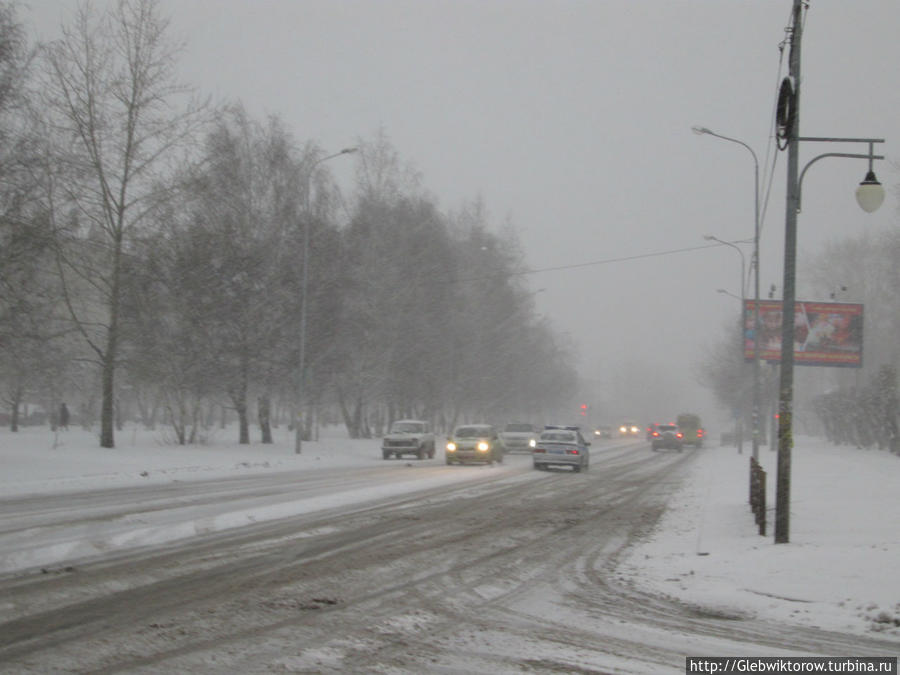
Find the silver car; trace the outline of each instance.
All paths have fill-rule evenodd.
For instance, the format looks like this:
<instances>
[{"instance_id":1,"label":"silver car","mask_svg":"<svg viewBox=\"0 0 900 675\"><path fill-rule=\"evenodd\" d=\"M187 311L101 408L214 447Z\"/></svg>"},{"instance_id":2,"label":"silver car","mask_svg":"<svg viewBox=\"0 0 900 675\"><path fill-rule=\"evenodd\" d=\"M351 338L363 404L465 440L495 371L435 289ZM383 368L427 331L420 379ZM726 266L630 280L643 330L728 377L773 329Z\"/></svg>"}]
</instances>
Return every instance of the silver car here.
<instances>
[{"instance_id":1,"label":"silver car","mask_svg":"<svg viewBox=\"0 0 900 675\"><path fill-rule=\"evenodd\" d=\"M500 440L503 446L505 452L517 452L530 453L532 449L532 442L538 438L540 432L536 426L529 423L524 423L514 422L506 424L503 430L499 434Z\"/></svg>"},{"instance_id":2,"label":"silver car","mask_svg":"<svg viewBox=\"0 0 900 675\"><path fill-rule=\"evenodd\" d=\"M588 469L590 457L589 450L590 443L583 438L578 426L547 426L541 433L532 450L533 465L535 469L546 470L551 466L569 466L576 472Z\"/></svg>"}]
</instances>

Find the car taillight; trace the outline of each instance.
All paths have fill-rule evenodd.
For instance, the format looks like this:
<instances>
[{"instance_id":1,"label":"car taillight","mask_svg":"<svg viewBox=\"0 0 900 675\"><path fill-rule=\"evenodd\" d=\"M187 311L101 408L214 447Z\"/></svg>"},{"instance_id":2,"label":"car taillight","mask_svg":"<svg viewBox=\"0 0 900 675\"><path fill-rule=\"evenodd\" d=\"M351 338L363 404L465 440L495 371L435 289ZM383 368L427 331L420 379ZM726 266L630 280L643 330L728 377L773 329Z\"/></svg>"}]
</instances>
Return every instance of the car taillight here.
<instances>
[{"instance_id":1,"label":"car taillight","mask_svg":"<svg viewBox=\"0 0 900 675\"><path fill-rule=\"evenodd\" d=\"M655 431L652 434L653 437L659 437L659 432Z\"/></svg>"},{"instance_id":2,"label":"car taillight","mask_svg":"<svg viewBox=\"0 0 900 675\"><path fill-rule=\"evenodd\" d=\"M545 453L545 449L541 447L534 447L533 450L534 453Z\"/></svg>"},{"instance_id":3,"label":"car taillight","mask_svg":"<svg viewBox=\"0 0 900 675\"><path fill-rule=\"evenodd\" d=\"M683 433L679 432L677 434L676 432L676 437L680 439L683 438Z\"/></svg>"},{"instance_id":4,"label":"car taillight","mask_svg":"<svg viewBox=\"0 0 900 675\"><path fill-rule=\"evenodd\" d=\"M698 438L702 438L704 435L704 430L700 429L698 429L697 434Z\"/></svg>"},{"instance_id":5,"label":"car taillight","mask_svg":"<svg viewBox=\"0 0 900 675\"><path fill-rule=\"evenodd\" d=\"M567 452L567 454L577 455L579 454L579 450L577 449L569 449L565 452Z\"/></svg>"}]
</instances>

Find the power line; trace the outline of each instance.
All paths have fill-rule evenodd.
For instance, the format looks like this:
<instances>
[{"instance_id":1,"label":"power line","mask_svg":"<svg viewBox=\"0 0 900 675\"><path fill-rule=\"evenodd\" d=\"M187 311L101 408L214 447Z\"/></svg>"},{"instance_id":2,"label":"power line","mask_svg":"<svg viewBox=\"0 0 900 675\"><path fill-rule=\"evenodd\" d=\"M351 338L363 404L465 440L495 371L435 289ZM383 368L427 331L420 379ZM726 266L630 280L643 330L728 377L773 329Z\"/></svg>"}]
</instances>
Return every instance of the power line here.
<instances>
[{"instance_id":1,"label":"power line","mask_svg":"<svg viewBox=\"0 0 900 675\"><path fill-rule=\"evenodd\" d=\"M643 259L673 255L700 250L718 247L722 244L716 243L667 250L599 260L551 267L507 272L503 273L455 280L457 282L467 282L497 279L573 269L619 263Z\"/></svg>"}]
</instances>

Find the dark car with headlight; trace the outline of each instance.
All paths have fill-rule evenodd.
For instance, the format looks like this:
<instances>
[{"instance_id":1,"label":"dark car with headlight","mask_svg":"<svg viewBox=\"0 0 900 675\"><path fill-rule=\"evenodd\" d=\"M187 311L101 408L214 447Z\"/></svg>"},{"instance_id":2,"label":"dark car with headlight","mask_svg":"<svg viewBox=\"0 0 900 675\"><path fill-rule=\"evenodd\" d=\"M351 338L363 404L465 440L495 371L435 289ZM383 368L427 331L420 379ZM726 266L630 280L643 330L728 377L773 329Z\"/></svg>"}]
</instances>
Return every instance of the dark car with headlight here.
<instances>
[{"instance_id":1,"label":"dark car with headlight","mask_svg":"<svg viewBox=\"0 0 900 675\"><path fill-rule=\"evenodd\" d=\"M578 426L546 426L536 441L532 451L533 465L535 469L546 470L551 466L564 467L571 467L576 473L589 468L589 449L590 443L584 439Z\"/></svg>"},{"instance_id":2,"label":"dark car with headlight","mask_svg":"<svg viewBox=\"0 0 900 675\"><path fill-rule=\"evenodd\" d=\"M490 464L503 462L503 446L495 426L488 424L470 424L457 427L449 438L445 448L446 464L480 462Z\"/></svg>"}]
</instances>

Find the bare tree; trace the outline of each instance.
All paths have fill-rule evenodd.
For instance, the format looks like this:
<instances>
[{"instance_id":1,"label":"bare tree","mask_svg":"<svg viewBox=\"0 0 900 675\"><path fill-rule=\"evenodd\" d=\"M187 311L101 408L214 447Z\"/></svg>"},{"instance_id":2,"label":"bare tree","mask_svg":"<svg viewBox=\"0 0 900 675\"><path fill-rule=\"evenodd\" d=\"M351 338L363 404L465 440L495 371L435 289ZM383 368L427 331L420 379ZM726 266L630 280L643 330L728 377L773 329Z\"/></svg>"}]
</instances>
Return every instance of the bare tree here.
<instances>
[{"instance_id":1,"label":"bare tree","mask_svg":"<svg viewBox=\"0 0 900 675\"><path fill-rule=\"evenodd\" d=\"M171 173L166 161L178 159L177 150L193 136L204 119L205 106L189 100L189 90L176 82L174 70L181 44L167 38L168 20L161 17L157 0L120 0L112 9L97 14L88 3L80 5L71 24L62 28L63 37L43 48L42 110L49 144L47 151L46 207L58 237L58 266L65 302L76 328L90 347L101 370L102 393L100 446L114 447L114 382L120 346L120 309L124 255L154 202L165 197Z\"/></svg>"},{"instance_id":2,"label":"bare tree","mask_svg":"<svg viewBox=\"0 0 900 675\"><path fill-rule=\"evenodd\" d=\"M262 401L264 442L272 442L265 423L267 403L287 368L276 356L287 338L298 295L293 285L296 230L294 225L299 207L299 162L293 140L276 117L263 125L251 120L241 106L230 106L206 139L204 165L195 182L186 210L191 219L188 231L194 241L203 236L207 250L193 250L193 260L203 260L204 279L196 279L191 287L182 289L185 296L193 299L192 310L204 318L202 332L207 342L204 346L214 359L217 384L225 391L239 418L239 442L249 444L249 419L254 390ZM185 269L184 278L195 276Z\"/></svg>"},{"instance_id":3,"label":"bare tree","mask_svg":"<svg viewBox=\"0 0 900 675\"><path fill-rule=\"evenodd\" d=\"M58 336L59 327L53 325L54 288L46 272L49 239L47 224L35 202L39 184L34 177L34 149L31 142L28 86L32 53L15 13L15 4L0 2L0 400L10 408L11 430L17 431L20 403L41 394L42 375L51 370L50 357L59 352L49 344Z\"/></svg>"}]
</instances>

